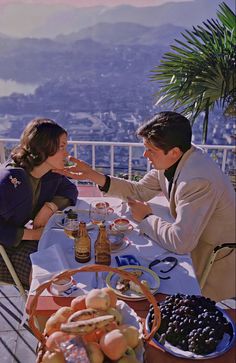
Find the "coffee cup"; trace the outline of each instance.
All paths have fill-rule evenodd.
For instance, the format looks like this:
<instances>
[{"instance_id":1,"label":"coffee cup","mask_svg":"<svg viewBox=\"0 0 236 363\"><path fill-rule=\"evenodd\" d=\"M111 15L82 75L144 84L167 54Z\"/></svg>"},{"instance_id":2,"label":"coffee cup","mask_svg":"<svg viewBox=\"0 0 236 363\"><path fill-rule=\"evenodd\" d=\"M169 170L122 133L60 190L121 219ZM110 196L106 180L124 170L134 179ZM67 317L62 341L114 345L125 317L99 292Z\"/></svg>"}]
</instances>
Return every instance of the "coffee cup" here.
<instances>
[{"instance_id":1,"label":"coffee cup","mask_svg":"<svg viewBox=\"0 0 236 363\"><path fill-rule=\"evenodd\" d=\"M128 230L130 225L130 221L128 219L124 218L119 218L114 220L113 224L115 228L116 229L122 231L124 231Z\"/></svg>"},{"instance_id":2,"label":"coffee cup","mask_svg":"<svg viewBox=\"0 0 236 363\"><path fill-rule=\"evenodd\" d=\"M64 278L58 279L53 281L51 285L53 289L60 293L61 292L63 292L70 288L73 284L73 277L67 277L69 278Z\"/></svg>"}]
</instances>

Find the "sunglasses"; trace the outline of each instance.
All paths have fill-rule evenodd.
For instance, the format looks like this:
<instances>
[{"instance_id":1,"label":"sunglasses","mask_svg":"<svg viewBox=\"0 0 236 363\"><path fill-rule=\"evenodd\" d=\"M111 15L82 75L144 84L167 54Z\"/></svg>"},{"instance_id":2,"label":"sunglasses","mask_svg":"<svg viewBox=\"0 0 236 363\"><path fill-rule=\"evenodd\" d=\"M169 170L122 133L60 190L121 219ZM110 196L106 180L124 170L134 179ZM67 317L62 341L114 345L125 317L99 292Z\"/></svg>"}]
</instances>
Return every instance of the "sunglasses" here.
<instances>
[{"instance_id":1,"label":"sunglasses","mask_svg":"<svg viewBox=\"0 0 236 363\"><path fill-rule=\"evenodd\" d=\"M166 270L161 269L160 272L165 274L166 273L167 273L174 269L178 262L177 258L176 258L172 256L169 256L161 260L160 259L156 259L150 263L148 267L152 270L153 267L161 263L163 263L167 262L172 264L171 267L170 267ZM170 279L170 276L166 276L166 277L159 276L160 279L164 279L165 280Z\"/></svg>"}]
</instances>

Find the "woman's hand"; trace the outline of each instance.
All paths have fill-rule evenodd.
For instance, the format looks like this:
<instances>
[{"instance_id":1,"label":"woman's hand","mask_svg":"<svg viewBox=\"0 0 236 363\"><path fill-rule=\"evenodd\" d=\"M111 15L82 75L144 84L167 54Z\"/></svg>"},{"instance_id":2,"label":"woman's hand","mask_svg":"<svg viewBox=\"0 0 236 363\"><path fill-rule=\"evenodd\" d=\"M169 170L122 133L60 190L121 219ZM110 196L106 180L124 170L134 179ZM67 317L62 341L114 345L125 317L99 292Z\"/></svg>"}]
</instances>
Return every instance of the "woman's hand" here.
<instances>
[{"instance_id":1,"label":"woman's hand","mask_svg":"<svg viewBox=\"0 0 236 363\"><path fill-rule=\"evenodd\" d=\"M25 227L23 237L22 239L25 240L36 240L38 241L40 239L44 229L42 226L41 228L33 229L26 229Z\"/></svg>"},{"instance_id":2,"label":"woman's hand","mask_svg":"<svg viewBox=\"0 0 236 363\"><path fill-rule=\"evenodd\" d=\"M83 161L70 156L69 159L71 163L72 161L74 165L67 167L63 169L53 169L52 171L73 179L78 180L89 180L101 186L105 185L105 176L101 173L100 173L93 169L90 165Z\"/></svg>"},{"instance_id":3,"label":"woman's hand","mask_svg":"<svg viewBox=\"0 0 236 363\"><path fill-rule=\"evenodd\" d=\"M142 221L145 216L150 213L152 213L152 210L150 206L145 202L138 201L128 197L127 200L128 200L128 204L130 208L131 213L134 220L138 222Z\"/></svg>"},{"instance_id":4,"label":"woman's hand","mask_svg":"<svg viewBox=\"0 0 236 363\"><path fill-rule=\"evenodd\" d=\"M53 214L53 211L45 204L40 210L34 219L33 224L33 229L35 229L43 227L46 225L49 219Z\"/></svg>"}]
</instances>

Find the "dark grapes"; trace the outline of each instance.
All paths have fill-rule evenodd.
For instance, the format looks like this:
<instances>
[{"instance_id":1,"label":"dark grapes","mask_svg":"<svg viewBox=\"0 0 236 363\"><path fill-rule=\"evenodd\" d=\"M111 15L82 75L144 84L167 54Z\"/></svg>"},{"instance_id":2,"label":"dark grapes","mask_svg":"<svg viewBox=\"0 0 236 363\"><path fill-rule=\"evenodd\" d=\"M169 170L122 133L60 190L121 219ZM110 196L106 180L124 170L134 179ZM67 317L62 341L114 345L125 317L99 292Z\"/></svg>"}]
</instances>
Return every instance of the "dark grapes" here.
<instances>
[{"instance_id":1,"label":"dark grapes","mask_svg":"<svg viewBox=\"0 0 236 363\"><path fill-rule=\"evenodd\" d=\"M161 324L154 338L164 345L165 340L171 344L178 347L183 350L192 352L203 355L213 353L225 333L232 335L232 326L223 315L221 311L217 309L215 302L208 298L200 296L190 295L176 294L166 297L165 301L164 301L159 304L161 313ZM151 326L154 316L154 309L150 305L149 314L150 312L149 327Z\"/></svg>"}]
</instances>

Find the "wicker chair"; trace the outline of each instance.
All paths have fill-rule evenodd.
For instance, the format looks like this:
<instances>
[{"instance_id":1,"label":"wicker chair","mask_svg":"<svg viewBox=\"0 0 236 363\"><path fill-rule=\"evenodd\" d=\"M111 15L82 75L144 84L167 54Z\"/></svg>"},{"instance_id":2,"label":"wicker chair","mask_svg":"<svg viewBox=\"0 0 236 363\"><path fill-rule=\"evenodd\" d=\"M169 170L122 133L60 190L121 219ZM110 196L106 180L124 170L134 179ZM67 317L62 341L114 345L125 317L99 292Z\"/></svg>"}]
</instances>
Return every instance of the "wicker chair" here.
<instances>
[{"instance_id":1,"label":"wicker chair","mask_svg":"<svg viewBox=\"0 0 236 363\"><path fill-rule=\"evenodd\" d=\"M27 295L23 286L17 275L15 270L7 254L5 249L1 243L0 246L0 254L2 257L11 275L14 282L14 284L18 289L22 297L26 302L27 296ZM2 281L0 281L0 284L5 285L5 284L7 285L11 283L6 283Z\"/></svg>"},{"instance_id":2,"label":"wicker chair","mask_svg":"<svg viewBox=\"0 0 236 363\"><path fill-rule=\"evenodd\" d=\"M205 267L200 281L200 285L201 289L204 287L205 283L210 271L212 266L219 251L220 251L223 249L231 249L236 248L236 243L226 243L219 245L214 248L208 259Z\"/></svg>"}]
</instances>

